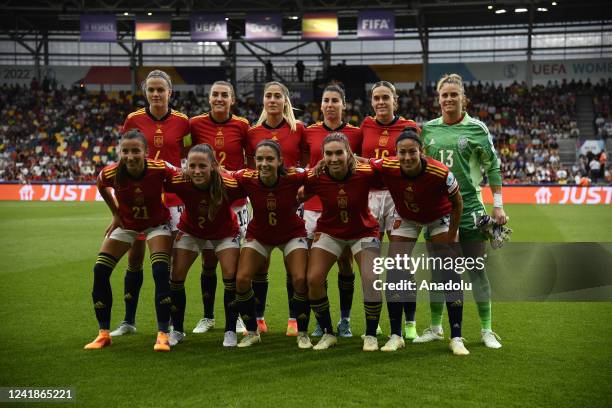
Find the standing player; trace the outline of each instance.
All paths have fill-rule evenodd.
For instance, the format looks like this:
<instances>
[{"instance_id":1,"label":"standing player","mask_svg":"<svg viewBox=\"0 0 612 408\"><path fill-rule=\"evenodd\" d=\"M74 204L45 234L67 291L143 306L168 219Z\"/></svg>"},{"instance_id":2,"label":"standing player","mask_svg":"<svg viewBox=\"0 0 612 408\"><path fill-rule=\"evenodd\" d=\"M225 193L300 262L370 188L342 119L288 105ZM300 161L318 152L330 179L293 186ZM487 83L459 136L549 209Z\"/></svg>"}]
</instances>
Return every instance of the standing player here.
<instances>
[{"instance_id":1,"label":"standing player","mask_svg":"<svg viewBox=\"0 0 612 408\"><path fill-rule=\"evenodd\" d=\"M492 216L498 224L503 225L508 221L503 209L502 190L502 180L500 170L500 163L494 148L491 136L485 124L478 120L470 117L465 110L467 103L461 76L455 74L443 76L437 83L438 99L442 113L441 117L428 122L424 126L422 135L427 155L436 159L448 166L457 178L464 204L459 231L459 237L464 257L484 257L487 237L475 227L480 217L486 213L481 194L480 183L482 179L482 169L487 175L494 199ZM491 313L490 286L485 270L474 270L468 271L473 284L473 294L476 301L481 322L481 339L487 347L496 349L501 347L498 336L491 329ZM443 339L441 324L443 306L438 303L431 303L431 327L415 341L424 342Z\"/></svg>"},{"instance_id":2,"label":"standing player","mask_svg":"<svg viewBox=\"0 0 612 408\"><path fill-rule=\"evenodd\" d=\"M254 155L256 146L263 140L271 139L279 144L282 152L283 162L286 167L297 167L305 165L303 136L304 128L303 124L295 119L288 88L284 85L275 81L266 83L264 89L263 110L256 124L248 131L248 142L246 152L249 168L254 168ZM268 287L268 269L269 261L265 267L254 276L253 283L253 289L256 297L259 301L257 305L257 319L260 332L267 332L267 327L264 316ZM292 279L288 274L286 282L289 306L289 316L286 334L290 336L297 336L297 326L296 315L291 309L291 301L293 294Z\"/></svg>"},{"instance_id":3,"label":"standing player","mask_svg":"<svg viewBox=\"0 0 612 408\"><path fill-rule=\"evenodd\" d=\"M361 152L363 157L378 159L396 155L395 144L397 136L407 127L419 128L413 120L408 120L396 114L398 107L398 96L394 85L387 81L379 81L372 86L371 93L371 106L376 116L366 117L361 125L363 140ZM394 207L392 199L387 189L371 189L369 197L369 206L374 217L378 220L382 239L385 231L389 235L394 217ZM413 339L417 336L416 331L416 324L413 317L406 322L405 335L407 339Z\"/></svg>"},{"instance_id":4,"label":"standing player","mask_svg":"<svg viewBox=\"0 0 612 408\"><path fill-rule=\"evenodd\" d=\"M310 305L324 334L313 349L322 350L336 345L337 340L332 327L329 304L325 282L330 269L347 246L350 248L360 268L366 320L366 331L363 348L364 352L379 350L376 334L382 307L381 292L374 290L373 259L379 254L380 246L378 223L369 210L367 200L370 185L379 185L378 178L369 165L358 164L350 148L349 142L344 134L335 132L326 136L322 144L324 170L319 172L314 169L309 172L304 191L306 197L312 194L318 195L323 205L323 210L318 220L309 259L307 276Z\"/></svg>"},{"instance_id":5,"label":"standing player","mask_svg":"<svg viewBox=\"0 0 612 408\"><path fill-rule=\"evenodd\" d=\"M323 121L312 125L305 129L304 136L306 148L309 152L309 167L313 169L322 158L322 142L327 135L334 132L341 132L346 135L352 151L356 154L361 154L362 134L359 128L344 122L343 116L346 105L345 92L340 86L333 84L325 88L322 95L321 108L323 115ZM338 259L338 283L340 298L340 320L337 326L338 336L343 337L352 337L350 326L350 315L353 297L355 276L352 267L352 255L348 247ZM316 223L321 214L322 208L321 201L318 196L314 196L304 203L304 216L309 242L312 243ZM324 335L318 324L312 335L318 337Z\"/></svg>"},{"instance_id":6,"label":"standing player","mask_svg":"<svg viewBox=\"0 0 612 408\"><path fill-rule=\"evenodd\" d=\"M235 326L237 314L230 305L235 299L236 275L240 246L240 234L236 216L231 207L232 200L245 197L234 180L222 176L214 151L208 144L197 144L188 153L186 175L178 175L165 185L167 191L176 193L186 205L178 226L179 232L174 243L171 288L173 309L172 314L173 330L170 335L170 345L174 346L185 338L183 326L186 303L186 297L184 283L189 269L205 246L213 248L221 266L224 288L225 331L223 345L229 348L237 345Z\"/></svg>"},{"instance_id":7,"label":"standing player","mask_svg":"<svg viewBox=\"0 0 612 408\"><path fill-rule=\"evenodd\" d=\"M255 163L257 171L248 170L234 173L234 177L242 188L248 193L253 209L253 217L248 226L246 238L240 257L237 281L237 306L248 330L247 334L237 346L247 347L260 342L260 338L256 316L256 297L252 285L255 273L264 267L274 247L278 247L282 251L286 270L292 281L293 292L291 302L297 317L298 334L297 339L298 347L304 349L313 347L307 334L309 315L306 281L306 271L308 260L308 250L304 222L296 213L298 191L308 175L302 170L284 167L280 146L272 140L265 140L260 142L255 150Z\"/></svg>"},{"instance_id":8,"label":"standing player","mask_svg":"<svg viewBox=\"0 0 612 408\"><path fill-rule=\"evenodd\" d=\"M211 87L209 96L210 112L191 118L190 123L191 134L195 145L205 143L215 148L216 160L228 171L235 171L245 168L245 151L249 124L247 119L231 114L231 108L236 102L235 92L231 83L224 81L216 81ZM200 282L204 313L194 329L193 333L205 333L215 326L214 312L214 306L216 294L217 280L216 271L217 259L211 248L205 248L202 255L202 271L200 277ZM238 218L241 236L244 237L248 220L247 199L240 199L232 202L232 207ZM237 327L237 332L241 328Z\"/></svg>"},{"instance_id":9,"label":"standing player","mask_svg":"<svg viewBox=\"0 0 612 408\"><path fill-rule=\"evenodd\" d=\"M153 275L155 283L155 304L158 328L157 340L154 347L154 351L170 351L168 336L171 303L169 281L171 241L171 233L169 225L169 212L162 202L162 190L164 182L177 174L166 162L147 159L147 143L143 134L137 130L131 130L123 135L119 144L119 162L105 167L99 174L97 184L100 193L113 215L112 222L108 228L94 267L94 279L92 295L95 313L99 326L99 336L92 342L84 346L85 350L100 349L112 344L109 330L112 305L112 293L110 277L115 266L132 245L138 235L143 233L149 247ZM109 191L114 188L115 198Z\"/></svg>"},{"instance_id":10,"label":"standing player","mask_svg":"<svg viewBox=\"0 0 612 408\"><path fill-rule=\"evenodd\" d=\"M189 122L187 116L174 110L169 107L169 100L172 93L172 83L168 74L159 70L149 72L141 87L149 106L128 115L123 127L123 132L133 129L139 129L145 136L149 147L148 152L148 157L157 160L163 160L178 168L181 168L181 161L191 143L189 128ZM135 319L140 290L143 280L142 266L145 253L145 241L140 237L134 241L128 255L128 266L124 281L124 299L126 308L124 320L117 329L111 332L111 336L119 336L136 332ZM171 217L171 231L176 234L178 221L182 210L182 202L173 194L164 194L164 204L168 207Z\"/></svg>"},{"instance_id":11,"label":"standing player","mask_svg":"<svg viewBox=\"0 0 612 408\"><path fill-rule=\"evenodd\" d=\"M433 245L428 246L430 254L443 258L453 255L448 246L455 242L462 210L462 201L456 179L446 166L424 155L421 140L415 129L407 128L398 137L396 141L397 156L369 161L376 172L380 173L393 199L398 216L394 221L390 236L389 258L406 255L410 257L421 230L425 227L425 239ZM401 327L404 302L409 303L411 314L407 313L407 320L414 317L416 306L416 291L410 292L410 298L406 299L397 292L387 291L387 305L391 326L391 338L380 350L387 351L394 351L404 347ZM469 354L463 343L461 333L463 292L459 290L446 292L446 303L449 313L449 321L452 333L450 347L457 356ZM431 271L435 282L457 280L453 270L435 270ZM399 283L402 278L402 271L387 270L387 282Z\"/></svg>"}]
</instances>

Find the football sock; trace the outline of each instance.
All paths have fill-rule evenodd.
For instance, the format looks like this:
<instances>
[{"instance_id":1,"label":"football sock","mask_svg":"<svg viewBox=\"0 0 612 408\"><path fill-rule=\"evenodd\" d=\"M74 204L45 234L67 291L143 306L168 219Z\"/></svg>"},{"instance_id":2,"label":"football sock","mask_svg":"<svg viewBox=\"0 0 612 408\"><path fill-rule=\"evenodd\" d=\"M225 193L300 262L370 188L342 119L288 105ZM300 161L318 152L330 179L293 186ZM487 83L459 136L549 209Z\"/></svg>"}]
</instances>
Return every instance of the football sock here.
<instances>
[{"instance_id":1,"label":"football sock","mask_svg":"<svg viewBox=\"0 0 612 408\"><path fill-rule=\"evenodd\" d=\"M310 301L310 305L320 327L324 333L330 334L334 334L331 321L329 300L327 296L319 299L315 299Z\"/></svg>"},{"instance_id":2,"label":"football sock","mask_svg":"<svg viewBox=\"0 0 612 408\"><path fill-rule=\"evenodd\" d=\"M94 274L94 278L92 294L94 309L100 330L109 330L110 326L112 303L112 291L110 281L110 277L118 260L111 255L106 253L99 253L96 260L93 270Z\"/></svg>"},{"instance_id":3,"label":"football sock","mask_svg":"<svg viewBox=\"0 0 612 408\"><path fill-rule=\"evenodd\" d=\"M267 273L264 275L254 275L252 282L252 288L255 295L256 300L256 318L263 318L265 314L265 310L268 290L269 283L268 282L268 275Z\"/></svg>"},{"instance_id":4,"label":"football sock","mask_svg":"<svg viewBox=\"0 0 612 408\"><path fill-rule=\"evenodd\" d=\"M342 275L338 275L338 282L340 303L341 319L349 319L351 311L354 292L354 285L355 275L347 276Z\"/></svg>"},{"instance_id":5,"label":"football sock","mask_svg":"<svg viewBox=\"0 0 612 408\"><path fill-rule=\"evenodd\" d=\"M296 314L291 301L293 299L294 293L294 288L292 283L292 279L291 275L287 272L286 279L286 285L288 301L289 312L289 316L292 320L296 318Z\"/></svg>"},{"instance_id":6,"label":"football sock","mask_svg":"<svg viewBox=\"0 0 612 408\"><path fill-rule=\"evenodd\" d=\"M216 267L210 268L203 267L200 277L200 282L201 290L204 312L204 318L214 319L214 306L216 293L217 281L216 271Z\"/></svg>"},{"instance_id":7,"label":"football sock","mask_svg":"<svg viewBox=\"0 0 612 408\"><path fill-rule=\"evenodd\" d=\"M451 331L451 338L457 337L461 337L462 329L462 323L463 303L461 300L457 300L453 302L446 302L446 305L448 313L448 318Z\"/></svg>"},{"instance_id":8,"label":"football sock","mask_svg":"<svg viewBox=\"0 0 612 408\"><path fill-rule=\"evenodd\" d=\"M155 284L155 304L158 328L158 331L168 333L169 329L171 298L169 277L170 275L170 255L162 252L157 252L150 255L153 277Z\"/></svg>"},{"instance_id":9,"label":"football sock","mask_svg":"<svg viewBox=\"0 0 612 408\"><path fill-rule=\"evenodd\" d=\"M142 266L134 267L128 264L124 280L124 291L125 313L124 321L134 326L140 291L143 281L143 273Z\"/></svg>"},{"instance_id":10,"label":"football sock","mask_svg":"<svg viewBox=\"0 0 612 408\"><path fill-rule=\"evenodd\" d=\"M491 330L492 324L491 302L477 302L478 313L480 318L481 324L481 330Z\"/></svg>"},{"instance_id":11,"label":"football sock","mask_svg":"<svg viewBox=\"0 0 612 408\"><path fill-rule=\"evenodd\" d=\"M256 301L253 289L251 287L247 292L243 293L236 293L236 307L238 310L245 325L246 329L250 332L256 332L257 328L257 323L255 315L256 305L255 306Z\"/></svg>"},{"instance_id":12,"label":"football sock","mask_svg":"<svg viewBox=\"0 0 612 408\"><path fill-rule=\"evenodd\" d=\"M306 293L300 294L294 291L293 295L292 304L292 308L296 315L297 324L299 332L304 332L308 330L309 321L310 309Z\"/></svg>"},{"instance_id":13,"label":"football sock","mask_svg":"<svg viewBox=\"0 0 612 408\"><path fill-rule=\"evenodd\" d=\"M235 331L238 314L235 303L234 303L236 295L236 279L227 279L223 278L224 292L224 296L223 303L224 301L225 321L225 331Z\"/></svg>"},{"instance_id":14,"label":"football sock","mask_svg":"<svg viewBox=\"0 0 612 408\"><path fill-rule=\"evenodd\" d=\"M380 316L382 308L382 302L364 302L365 315L366 319L366 335L376 337L376 333L379 323Z\"/></svg>"},{"instance_id":15,"label":"football sock","mask_svg":"<svg viewBox=\"0 0 612 408\"><path fill-rule=\"evenodd\" d=\"M482 330L490 330L492 317L491 306L490 284L485 271L477 271L471 270L470 275L473 285L473 295L476 302Z\"/></svg>"},{"instance_id":16,"label":"football sock","mask_svg":"<svg viewBox=\"0 0 612 408\"><path fill-rule=\"evenodd\" d=\"M390 301L387 298L387 307L390 323L391 330L391 334L395 334L401 337L402 326L401 328L402 319L403 303L394 301Z\"/></svg>"},{"instance_id":17,"label":"football sock","mask_svg":"<svg viewBox=\"0 0 612 408\"><path fill-rule=\"evenodd\" d=\"M184 319L186 303L186 294L184 285L184 281L176 281L170 280L171 299L172 297L171 313L172 323L175 331L184 332Z\"/></svg>"}]
</instances>

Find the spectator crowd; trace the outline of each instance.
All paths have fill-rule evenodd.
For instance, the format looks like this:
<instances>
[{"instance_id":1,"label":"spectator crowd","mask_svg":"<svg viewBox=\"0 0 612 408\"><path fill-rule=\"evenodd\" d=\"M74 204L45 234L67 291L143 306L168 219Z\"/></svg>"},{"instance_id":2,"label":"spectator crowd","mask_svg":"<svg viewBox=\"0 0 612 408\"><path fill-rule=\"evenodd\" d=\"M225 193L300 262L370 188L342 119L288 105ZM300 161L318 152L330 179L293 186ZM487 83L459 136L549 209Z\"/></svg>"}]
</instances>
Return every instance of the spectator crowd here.
<instances>
[{"instance_id":1,"label":"spectator crowd","mask_svg":"<svg viewBox=\"0 0 612 408\"><path fill-rule=\"evenodd\" d=\"M144 99L139 94L134 102L132 93L123 91L93 92L82 88L5 86L0 86L0 181L37 182L91 182L103 166L116 160L116 146L124 119L131 112L144 106ZM469 98L468 112L481 120L488 126L501 161L501 170L506 184L531 183L584 183L584 178L589 178L592 182L609 181L605 152L579 156L573 165L562 164L559 152L559 140L580 137L576 122L576 94L585 90L591 90L596 119L594 125L595 133L605 139L612 131L612 119L610 115L610 96L612 89L612 79L593 86L589 83L567 82L533 86L530 91L523 83L506 86L479 83L466 86L466 94ZM400 114L421 124L439 115L439 107L434 89L430 87L423 93L419 84L412 89L400 92L398 102ZM182 91L174 93L172 99L173 108L191 117L210 110L207 94ZM347 102L345 121L358 126L365 116L372 113L369 102L358 98ZM240 98L233 109L234 113L245 117L253 124L261 112L261 103L252 98ZM321 119L318 100L296 108L296 117L308 125Z\"/></svg>"}]
</instances>

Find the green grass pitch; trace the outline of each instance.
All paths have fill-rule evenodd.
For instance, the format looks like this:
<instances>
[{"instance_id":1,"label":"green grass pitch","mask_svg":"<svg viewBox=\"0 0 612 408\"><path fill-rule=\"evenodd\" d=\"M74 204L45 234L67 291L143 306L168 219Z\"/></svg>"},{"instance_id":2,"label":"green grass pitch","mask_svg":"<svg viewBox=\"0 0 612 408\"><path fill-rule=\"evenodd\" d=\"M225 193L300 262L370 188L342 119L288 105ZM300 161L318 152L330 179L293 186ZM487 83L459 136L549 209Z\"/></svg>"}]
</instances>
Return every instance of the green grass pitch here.
<instances>
[{"instance_id":1,"label":"green grass pitch","mask_svg":"<svg viewBox=\"0 0 612 408\"><path fill-rule=\"evenodd\" d=\"M219 282L216 316L218 329L201 336L189 332L201 315L198 267L193 268L187 282L188 305L186 319L187 339L169 354L153 353L155 334L152 278L147 268L137 318L138 334L116 339L112 347L88 353L81 348L95 336L97 327L91 303L92 267L110 216L103 203L30 203L0 202L0 323L0 387L75 387L78 406L152 407L263 406L425 406L494 406L539 407L609 406L612 355L611 328L612 303L497 302L493 306L493 328L502 336L502 350L487 350L479 341L479 326L474 303L465 303L464 332L471 355L465 358L452 356L446 341L412 346L395 353L362 353L359 335L364 331L363 309L357 289L352 313L353 339L341 339L337 348L323 352L297 350L295 339L285 337L287 310L284 270L277 250L270 269L270 289L266 317L271 332L263 336L263 344L249 349L224 349L221 345L223 335L222 288ZM600 241L612 242L612 213L609 206L506 206L514 230L513 241L538 242ZM112 325L120 323L124 309L121 297L125 264L125 256L113 274L114 305ZM336 272L332 270L329 281L333 320L338 320ZM419 333L426 326L430 314L426 303L419 303L417 321ZM384 332L389 332L385 307L381 321Z\"/></svg>"}]
</instances>

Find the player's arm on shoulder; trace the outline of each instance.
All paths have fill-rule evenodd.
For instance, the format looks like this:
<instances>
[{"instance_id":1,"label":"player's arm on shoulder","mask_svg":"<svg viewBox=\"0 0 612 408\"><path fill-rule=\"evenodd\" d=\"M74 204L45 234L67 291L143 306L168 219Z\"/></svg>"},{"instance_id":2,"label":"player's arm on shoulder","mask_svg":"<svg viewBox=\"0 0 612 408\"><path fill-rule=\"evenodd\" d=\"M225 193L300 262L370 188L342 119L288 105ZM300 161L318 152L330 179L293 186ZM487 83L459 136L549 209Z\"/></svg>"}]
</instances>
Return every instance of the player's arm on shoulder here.
<instances>
[{"instance_id":1,"label":"player's arm on shoulder","mask_svg":"<svg viewBox=\"0 0 612 408\"><path fill-rule=\"evenodd\" d=\"M449 200L451 201L452 207L449 227L448 236L448 243L455 242L458 240L458 230L463 209L463 201L457 181L452 172L449 170L446 180L445 187L449 195Z\"/></svg>"}]
</instances>

